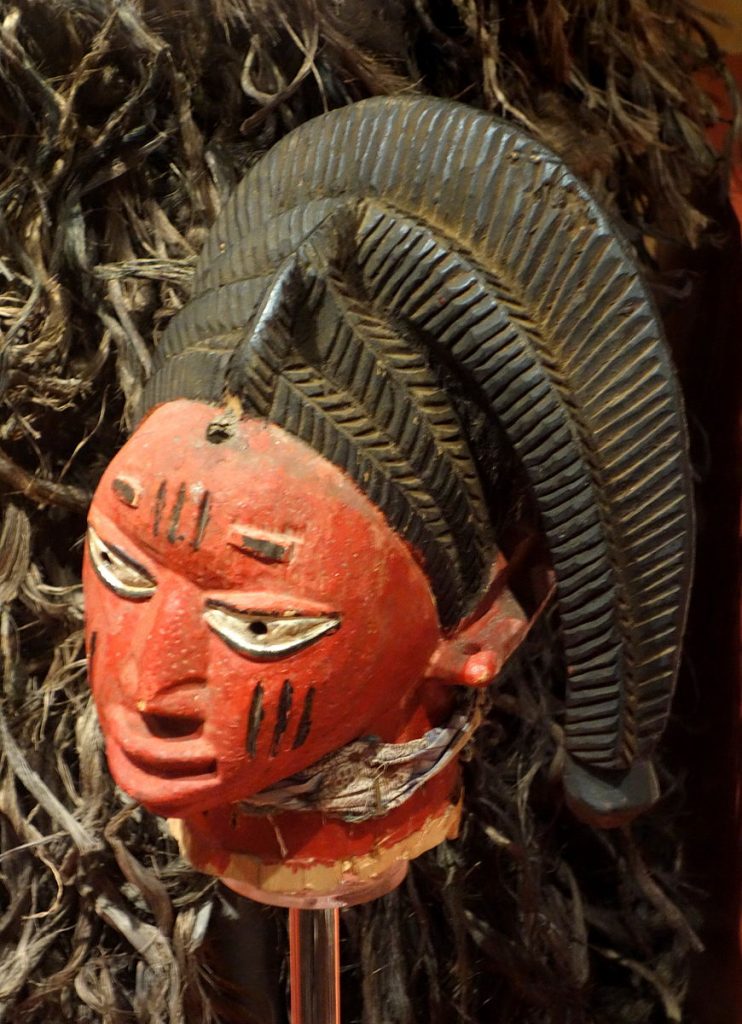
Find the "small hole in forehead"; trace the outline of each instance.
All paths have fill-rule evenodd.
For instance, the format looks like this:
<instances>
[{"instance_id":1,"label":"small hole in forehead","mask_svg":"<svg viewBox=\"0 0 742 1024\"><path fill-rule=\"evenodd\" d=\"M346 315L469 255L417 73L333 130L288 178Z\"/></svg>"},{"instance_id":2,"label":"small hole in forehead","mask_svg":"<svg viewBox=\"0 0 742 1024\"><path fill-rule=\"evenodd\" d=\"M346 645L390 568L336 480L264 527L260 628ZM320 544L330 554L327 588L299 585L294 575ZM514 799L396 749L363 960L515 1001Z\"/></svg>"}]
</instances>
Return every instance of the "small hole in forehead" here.
<instances>
[{"instance_id":1,"label":"small hole in forehead","mask_svg":"<svg viewBox=\"0 0 742 1024\"><path fill-rule=\"evenodd\" d=\"M233 423L225 423L223 419L217 419L208 424L206 431L206 440L213 444L220 444L234 437L235 433L235 428Z\"/></svg>"},{"instance_id":2,"label":"small hole in forehead","mask_svg":"<svg viewBox=\"0 0 742 1024\"><path fill-rule=\"evenodd\" d=\"M237 427L241 414L241 408L234 399L227 402L227 408L223 409L208 425L206 429L206 440L213 444L220 444L231 439L236 436Z\"/></svg>"}]
</instances>

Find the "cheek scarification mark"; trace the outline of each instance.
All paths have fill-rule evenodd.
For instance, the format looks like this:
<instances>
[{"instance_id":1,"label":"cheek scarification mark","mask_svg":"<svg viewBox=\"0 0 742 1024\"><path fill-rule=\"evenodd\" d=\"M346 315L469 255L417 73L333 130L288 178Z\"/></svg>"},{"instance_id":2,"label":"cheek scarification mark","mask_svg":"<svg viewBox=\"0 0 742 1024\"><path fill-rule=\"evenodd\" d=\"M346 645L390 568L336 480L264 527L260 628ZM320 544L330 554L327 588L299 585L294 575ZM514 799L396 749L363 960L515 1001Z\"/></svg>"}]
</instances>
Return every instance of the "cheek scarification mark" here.
<instances>
[{"instance_id":1,"label":"cheek scarification mark","mask_svg":"<svg viewBox=\"0 0 742 1024\"><path fill-rule=\"evenodd\" d=\"M178 533L180 518L185 501L186 493L186 483L181 483L177 493L176 499L172 510L167 537L168 541L173 544L184 539L183 535Z\"/></svg>"},{"instance_id":2,"label":"cheek scarification mark","mask_svg":"<svg viewBox=\"0 0 742 1024\"><path fill-rule=\"evenodd\" d=\"M210 516L211 495L209 491L205 491L201 498L199 506L198 517L195 532L191 545L194 550L198 550L202 542L209 522Z\"/></svg>"},{"instance_id":3,"label":"cheek scarification mark","mask_svg":"<svg viewBox=\"0 0 742 1024\"><path fill-rule=\"evenodd\" d=\"M87 659L87 672L89 681L93 676L94 661L97 645L97 631L93 631L90 638L89 649Z\"/></svg>"},{"instance_id":4,"label":"cheek scarification mark","mask_svg":"<svg viewBox=\"0 0 742 1024\"><path fill-rule=\"evenodd\" d=\"M154 512L153 531L154 537L159 535L161 522L166 500L167 492L167 483L164 479L159 486L156 497Z\"/></svg>"},{"instance_id":5,"label":"cheek scarification mark","mask_svg":"<svg viewBox=\"0 0 742 1024\"><path fill-rule=\"evenodd\" d=\"M307 692L305 698L301 716L294 741L292 745L293 750L300 748L306 740L311 730L312 720L312 712L315 694L315 689L312 685Z\"/></svg>"},{"instance_id":6,"label":"cheek scarification mark","mask_svg":"<svg viewBox=\"0 0 742 1024\"><path fill-rule=\"evenodd\" d=\"M293 688L288 678L283 684L280 695L276 722L273 734L270 755L272 757L276 756L280 742L288 726L290 712L293 696Z\"/></svg>"},{"instance_id":7,"label":"cheek scarification mark","mask_svg":"<svg viewBox=\"0 0 742 1024\"><path fill-rule=\"evenodd\" d=\"M258 683L253 692L248 719L247 745L247 750L250 757L254 758L257 748L257 741L264 716L263 701L264 690L262 684Z\"/></svg>"}]
</instances>

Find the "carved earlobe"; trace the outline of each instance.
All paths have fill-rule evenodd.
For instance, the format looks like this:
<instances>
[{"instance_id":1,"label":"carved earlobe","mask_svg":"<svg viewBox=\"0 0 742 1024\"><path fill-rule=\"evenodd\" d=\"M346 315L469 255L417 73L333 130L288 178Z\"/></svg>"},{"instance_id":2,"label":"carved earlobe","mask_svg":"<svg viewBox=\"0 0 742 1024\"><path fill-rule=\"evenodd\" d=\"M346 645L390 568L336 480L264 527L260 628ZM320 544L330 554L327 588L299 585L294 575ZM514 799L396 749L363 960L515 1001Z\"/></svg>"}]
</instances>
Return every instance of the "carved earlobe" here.
<instances>
[{"instance_id":1,"label":"carved earlobe","mask_svg":"<svg viewBox=\"0 0 742 1024\"><path fill-rule=\"evenodd\" d=\"M432 658L425 678L449 684L482 687L489 685L496 677L503 665L497 650L474 650L470 654L471 645L458 638L446 638L440 644Z\"/></svg>"},{"instance_id":2,"label":"carved earlobe","mask_svg":"<svg viewBox=\"0 0 742 1024\"><path fill-rule=\"evenodd\" d=\"M505 574L496 577L485 606L473 619L466 620L456 632L442 639L431 658L425 677L445 684L483 687L493 682L510 656L523 640L531 623L510 592L501 585Z\"/></svg>"}]
</instances>

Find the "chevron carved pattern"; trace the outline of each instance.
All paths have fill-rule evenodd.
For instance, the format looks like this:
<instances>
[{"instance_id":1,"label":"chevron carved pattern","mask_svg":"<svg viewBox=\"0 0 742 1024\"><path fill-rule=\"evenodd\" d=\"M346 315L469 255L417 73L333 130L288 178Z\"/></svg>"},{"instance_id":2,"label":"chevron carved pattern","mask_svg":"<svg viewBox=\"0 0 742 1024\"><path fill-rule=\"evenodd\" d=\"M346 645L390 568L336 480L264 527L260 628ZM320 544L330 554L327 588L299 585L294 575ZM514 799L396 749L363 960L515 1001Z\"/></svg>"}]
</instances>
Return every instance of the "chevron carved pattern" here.
<instances>
[{"instance_id":1,"label":"chevron carved pattern","mask_svg":"<svg viewBox=\"0 0 742 1024\"><path fill-rule=\"evenodd\" d=\"M187 393L218 401L225 387L342 466L378 504L395 528L422 552L444 623L451 624L477 599L493 554L493 537L473 439L466 437L457 403L442 385L455 374L457 394L469 395L498 425L527 472L554 565L568 678L565 718L566 748L582 765L620 771L651 755L668 717L687 608L693 554L691 484L681 398L654 307L627 247L584 188L556 156L509 124L455 103L412 97L374 99L332 112L295 130L254 167L226 205L207 241L196 272L194 298L167 330L142 407Z\"/></svg>"}]
</instances>

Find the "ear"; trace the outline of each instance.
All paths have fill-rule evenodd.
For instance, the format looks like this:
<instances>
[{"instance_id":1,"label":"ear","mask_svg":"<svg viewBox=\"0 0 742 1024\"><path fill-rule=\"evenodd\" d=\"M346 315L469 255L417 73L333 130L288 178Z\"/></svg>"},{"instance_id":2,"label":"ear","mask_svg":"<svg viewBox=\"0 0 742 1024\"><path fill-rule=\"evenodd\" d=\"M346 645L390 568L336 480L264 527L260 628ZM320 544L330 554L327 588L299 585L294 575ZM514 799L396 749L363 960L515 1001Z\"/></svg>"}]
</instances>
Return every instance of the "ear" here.
<instances>
[{"instance_id":1,"label":"ear","mask_svg":"<svg viewBox=\"0 0 742 1024\"><path fill-rule=\"evenodd\" d=\"M501 585L492 587L482 606L451 635L443 637L432 656L424 678L448 684L479 687L488 685L494 680L509 657L524 639L531 623L509 590Z\"/></svg>"}]
</instances>

